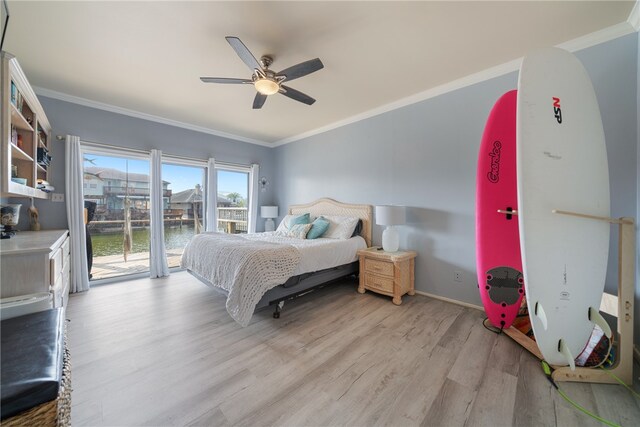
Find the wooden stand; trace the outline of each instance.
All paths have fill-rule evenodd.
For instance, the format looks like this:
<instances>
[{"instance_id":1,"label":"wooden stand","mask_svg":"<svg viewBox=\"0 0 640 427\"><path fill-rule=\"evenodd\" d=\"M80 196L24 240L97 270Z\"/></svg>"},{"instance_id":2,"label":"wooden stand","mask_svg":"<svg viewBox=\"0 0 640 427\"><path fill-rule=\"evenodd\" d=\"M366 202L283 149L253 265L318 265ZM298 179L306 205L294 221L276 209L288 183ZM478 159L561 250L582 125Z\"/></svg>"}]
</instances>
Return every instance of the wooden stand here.
<instances>
[{"instance_id":1,"label":"wooden stand","mask_svg":"<svg viewBox=\"0 0 640 427\"><path fill-rule=\"evenodd\" d=\"M619 234L618 257L618 302L617 329L618 335L616 361L613 367L607 370L581 367L577 367L573 371L569 366L557 367L551 376L556 381L590 382L595 383L617 383L616 379L609 374L613 374L630 387L633 382L633 332L635 257L636 250L635 239L635 226L634 219L626 217L618 219L554 210L556 214L568 215L604 221L618 225ZM543 357L534 341L512 326L503 332L542 361Z\"/></svg>"}]
</instances>

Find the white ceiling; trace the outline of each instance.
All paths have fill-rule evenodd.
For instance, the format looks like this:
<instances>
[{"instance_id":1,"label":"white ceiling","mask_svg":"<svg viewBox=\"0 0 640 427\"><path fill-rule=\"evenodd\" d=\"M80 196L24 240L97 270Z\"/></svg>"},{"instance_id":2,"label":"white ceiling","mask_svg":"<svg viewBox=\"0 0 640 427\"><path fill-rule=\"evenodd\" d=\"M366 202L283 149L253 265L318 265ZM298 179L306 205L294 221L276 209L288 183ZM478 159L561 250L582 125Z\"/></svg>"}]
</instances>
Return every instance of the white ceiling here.
<instances>
[{"instance_id":1,"label":"white ceiling","mask_svg":"<svg viewBox=\"0 0 640 427\"><path fill-rule=\"evenodd\" d=\"M11 17L4 49L16 55L32 85L61 93L262 142L273 143L321 128L520 57L533 48L556 45L626 21L635 1L451 2L67 2L9 2ZM263 54L271 54L276 58L271 68L277 71L318 56L326 68L289 83L318 100L310 107L280 95L270 96L261 110L251 109L255 89L250 85L225 85L201 83L199 76L250 78L250 72L224 39L228 35L238 36L258 59Z\"/></svg>"}]
</instances>

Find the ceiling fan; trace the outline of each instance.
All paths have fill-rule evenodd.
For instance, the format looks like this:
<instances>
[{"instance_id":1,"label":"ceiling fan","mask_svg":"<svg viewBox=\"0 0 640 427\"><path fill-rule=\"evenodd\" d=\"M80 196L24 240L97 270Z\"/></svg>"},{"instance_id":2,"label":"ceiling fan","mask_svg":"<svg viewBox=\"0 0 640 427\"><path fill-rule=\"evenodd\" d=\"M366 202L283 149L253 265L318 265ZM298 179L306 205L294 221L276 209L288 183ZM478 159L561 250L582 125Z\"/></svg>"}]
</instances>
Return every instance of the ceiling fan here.
<instances>
[{"instance_id":1,"label":"ceiling fan","mask_svg":"<svg viewBox=\"0 0 640 427\"><path fill-rule=\"evenodd\" d=\"M265 103L267 96L280 93L292 99L311 106L315 101L315 99L301 92L282 84L285 81L290 81L304 76L310 74L323 68L323 64L319 58L312 59L287 68L277 73L269 69L273 61L273 57L266 55L262 56L259 63L238 37L227 36L226 39L231 46L242 60L252 71L252 79L207 77L200 77L201 81L208 83L239 84L253 84L257 92L253 104L253 109L260 109Z\"/></svg>"}]
</instances>

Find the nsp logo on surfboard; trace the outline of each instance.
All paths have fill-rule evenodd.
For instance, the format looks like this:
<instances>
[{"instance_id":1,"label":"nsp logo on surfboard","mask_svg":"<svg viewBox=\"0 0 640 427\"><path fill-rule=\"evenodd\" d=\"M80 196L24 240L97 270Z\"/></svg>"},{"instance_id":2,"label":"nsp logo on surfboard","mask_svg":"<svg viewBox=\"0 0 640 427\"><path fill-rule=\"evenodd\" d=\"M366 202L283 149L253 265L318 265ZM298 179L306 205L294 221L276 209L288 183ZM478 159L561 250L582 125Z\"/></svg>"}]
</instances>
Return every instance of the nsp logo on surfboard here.
<instances>
[{"instance_id":1,"label":"nsp logo on surfboard","mask_svg":"<svg viewBox=\"0 0 640 427\"><path fill-rule=\"evenodd\" d=\"M560 104L560 98L554 97L552 97L553 102L554 114L555 118L560 125L562 122L562 116Z\"/></svg>"},{"instance_id":2,"label":"nsp logo on surfboard","mask_svg":"<svg viewBox=\"0 0 640 427\"><path fill-rule=\"evenodd\" d=\"M497 183L499 180L499 175L500 159L501 149L502 145L500 141L494 141L492 150L489 154L491 162L490 170L487 174L488 180L492 183Z\"/></svg>"}]
</instances>

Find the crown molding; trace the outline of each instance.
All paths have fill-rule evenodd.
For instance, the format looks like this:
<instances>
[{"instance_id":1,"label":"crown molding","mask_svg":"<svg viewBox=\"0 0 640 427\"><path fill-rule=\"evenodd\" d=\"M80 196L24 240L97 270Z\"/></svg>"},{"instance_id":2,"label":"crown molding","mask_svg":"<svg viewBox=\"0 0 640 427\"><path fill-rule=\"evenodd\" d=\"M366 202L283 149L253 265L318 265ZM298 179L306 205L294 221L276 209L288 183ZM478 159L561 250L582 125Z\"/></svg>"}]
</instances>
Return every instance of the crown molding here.
<instances>
[{"instance_id":1,"label":"crown molding","mask_svg":"<svg viewBox=\"0 0 640 427\"><path fill-rule=\"evenodd\" d=\"M427 90L365 112L350 117L310 131L277 141L272 145L275 147L287 144L357 122L426 100L448 93L461 88L485 81L489 79L503 75L518 69L521 61L522 60L518 59L467 76Z\"/></svg>"},{"instance_id":2,"label":"crown molding","mask_svg":"<svg viewBox=\"0 0 640 427\"><path fill-rule=\"evenodd\" d=\"M469 86L519 70L522 58L523 57L498 65L410 96L399 100L327 125L310 131L276 141L272 146L277 147L316 135L350 124L410 105L430 99L443 94ZM606 42L632 33L636 30L631 22L623 22L606 28L557 45L557 47L574 52ZM638 8L638 1L635 9Z\"/></svg>"},{"instance_id":3,"label":"crown molding","mask_svg":"<svg viewBox=\"0 0 640 427\"><path fill-rule=\"evenodd\" d=\"M89 107L181 128L243 142L272 148L298 141L313 136L423 101L466 87L519 70L522 57L452 81L424 91L315 129L279 140L273 143L246 137L136 111L67 94L36 86L33 87L35 94ZM557 45L557 47L574 52L618 38L640 30L640 0L637 0L627 20L623 22Z\"/></svg>"},{"instance_id":4,"label":"crown molding","mask_svg":"<svg viewBox=\"0 0 640 427\"><path fill-rule=\"evenodd\" d=\"M635 4L627 20L628 23L634 27L635 31L640 31L640 0L636 0Z\"/></svg>"},{"instance_id":5,"label":"crown molding","mask_svg":"<svg viewBox=\"0 0 640 427\"><path fill-rule=\"evenodd\" d=\"M635 32L636 31L632 25L627 21L625 21L620 23L594 32L559 44L555 46L572 52L576 52L581 50L601 44L618 38Z\"/></svg>"},{"instance_id":6,"label":"crown molding","mask_svg":"<svg viewBox=\"0 0 640 427\"><path fill-rule=\"evenodd\" d=\"M97 109L163 124L221 137L228 139L269 147L273 147L273 144L263 141L224 132L204 127L161 117L100 102L63 93L40 87L34 86L33 88L36 94L42 96Z\"/></svg>"}]
</instances>

